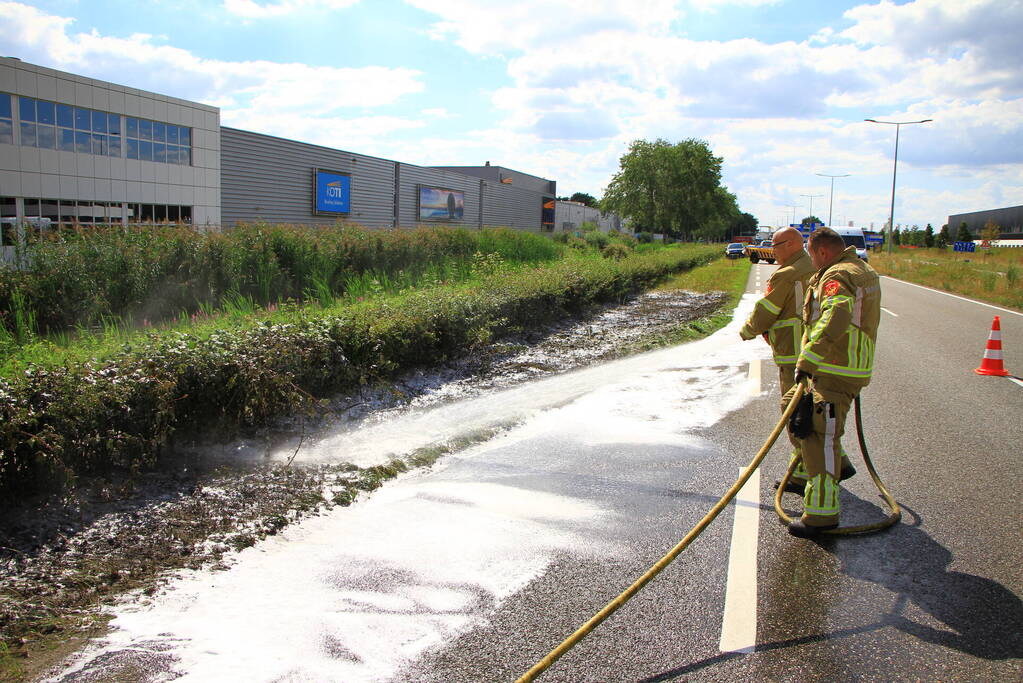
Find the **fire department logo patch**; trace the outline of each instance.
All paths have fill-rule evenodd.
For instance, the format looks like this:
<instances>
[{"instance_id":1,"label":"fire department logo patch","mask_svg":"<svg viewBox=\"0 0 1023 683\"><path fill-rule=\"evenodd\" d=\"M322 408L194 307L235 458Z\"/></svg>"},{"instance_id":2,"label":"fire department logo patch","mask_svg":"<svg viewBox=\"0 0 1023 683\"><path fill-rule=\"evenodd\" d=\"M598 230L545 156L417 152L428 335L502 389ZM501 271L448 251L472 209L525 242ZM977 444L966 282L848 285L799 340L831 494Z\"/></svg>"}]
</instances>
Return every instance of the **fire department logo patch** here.
<instances>
[{"instance_id":1,"label":"fire department logo patch","mask_svg":"<svg viewBox=\"0 0 1023 683\"><path fill-rule=\"evenodd\" d=\"M770 282L767 284L766 293L769 294L772 292L773 288Z\"/></svg>"},{"instance_id":2,"label":"fire department logo patch","mask_svg":"<svg viewBox=\"0 0 1023 683\"><path fill-rule=\"evenodd\" d=\"M826 296L832 296L838 293L840 286L839 282L832 280L825 283L823 290Z\"/></svg>"}]
</instances>

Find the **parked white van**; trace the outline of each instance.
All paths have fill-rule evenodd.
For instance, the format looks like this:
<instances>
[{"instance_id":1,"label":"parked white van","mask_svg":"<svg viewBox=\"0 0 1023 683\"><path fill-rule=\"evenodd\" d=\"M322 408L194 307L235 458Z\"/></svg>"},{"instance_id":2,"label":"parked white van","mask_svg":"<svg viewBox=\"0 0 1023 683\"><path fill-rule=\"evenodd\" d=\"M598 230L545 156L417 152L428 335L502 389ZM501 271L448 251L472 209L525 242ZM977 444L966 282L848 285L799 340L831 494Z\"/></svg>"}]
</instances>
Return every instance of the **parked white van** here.
<instances>
[{"instance_id":1,"label":"parked white van","mask_svg":"<svg viewBox=\"0 0 1023 683\"><path fill-rule=\"evenodd\" d=\"M865 236L861 228L849 227L833 227L832 229L841 236L847 247L854 246L857 254L863 261L868 261L868 253Z\"/></svg>"}]
</instances>

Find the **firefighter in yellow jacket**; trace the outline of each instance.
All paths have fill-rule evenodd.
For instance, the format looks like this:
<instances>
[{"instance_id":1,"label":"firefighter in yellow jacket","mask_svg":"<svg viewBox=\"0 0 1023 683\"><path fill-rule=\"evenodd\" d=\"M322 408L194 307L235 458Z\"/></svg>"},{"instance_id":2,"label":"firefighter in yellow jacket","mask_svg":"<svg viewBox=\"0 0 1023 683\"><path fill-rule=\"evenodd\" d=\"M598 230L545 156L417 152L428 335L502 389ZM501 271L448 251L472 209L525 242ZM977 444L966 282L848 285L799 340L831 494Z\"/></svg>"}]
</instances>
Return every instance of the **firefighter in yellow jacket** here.
<instances>
[{"instance_id":1,"label":"firefighter in yellow jacket","mask_svg":"<svg viewBox=\"0 0 1023 683\"><path fill-rule=\"evenodd\" d=\"M808 378L813 398L813 432L802 441L801 452L807 474L802 517L788 526L789 533L801 537L811 537L826 529L837 528L839 519L839 481L841 477L842 453L840 442L850 405L871 377L880 309L880 285L877 273L857 256L854 246L846 248L840 235L828 228L820 228L811 234L808 245L810 256L818 271L810 280L803 308L804 338L796 365L795 381Z\"/></svg>"},{"instance_id":2,"label":"firefighter in yellow jacket","mask_svg":"<svg viewBox=\"0 0 1023 683\"><path fill-rule=\"evenodd\" d=\"M801 314L807 283L816 270L803 246L802 234L794 228L786 227L775 232L772 239L775 258L779 266L772 274L768 282L766 295L757 301L749 318L739 332L742 340L750 340L764 334L772 349L774 361L778 367L781 392L783 396L793 387L795 368L803 333ZM805 469L800 463L793 475L788 489L802 493L806 479ZM790 435L793 448L791 458L799 459L800 442ZM782 411L787 406L787 402L783 402Z\"/></svg>"}]
</instances>

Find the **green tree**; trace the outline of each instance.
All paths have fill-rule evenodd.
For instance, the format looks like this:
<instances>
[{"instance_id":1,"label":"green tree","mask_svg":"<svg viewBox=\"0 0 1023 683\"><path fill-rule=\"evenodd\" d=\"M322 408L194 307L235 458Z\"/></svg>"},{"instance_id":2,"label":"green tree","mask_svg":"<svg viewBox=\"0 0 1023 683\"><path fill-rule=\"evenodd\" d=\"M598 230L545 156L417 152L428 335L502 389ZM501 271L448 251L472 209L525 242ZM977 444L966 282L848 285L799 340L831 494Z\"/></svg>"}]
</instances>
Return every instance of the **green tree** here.
<instances>
[{"instance_id":1,"label":"green tree","mask_svg":"<svg viewBox=\"0 0 1023 683\"><path fill-rule=\"evenodd\" d=\"M814 224L823 224L823 221L815 215L809 215L811 216L804 217L801 222L802 226L806 227L810 226Z\"/></svg>"},{"instance_id":2,"label":"green tree","mask_svg":"<svg viewBox=\"0 0 1023 683\"><path fill-rule=\"evenodd\" d=\"M568 201L571 201L581 203L589 207L594 207L598 204L596 198L587 193L577 192L572 194Z\"/></svg>"},{"instance_id":3,"label":"green tree","mask_svg":"<svg viewBox=\"0 0 1023 683\"><path fill-rule=\"evenodd\" d=\"M934 228L932 228L930 223L928 223L927 227L924 231L924 246L929 249L934 246Z\"/></svg>"},{"instance_id":4,"label":"green tree","mask_svg":"<svg viewBox=\"0 0 1023 683\"><path fill-rule=\"evenodd\" d=\"M741 235L752 235L756 234L759 224L758 218L747 212L739 212L732 221L726 236L730 240L735 237Z\"/></svg>"},{"instance_id":5,"label":"green tree","mask_svg":"<svg viewBox=\"0 0 1023 683\"><path fill-rule=\"evenodd\" d=\"M942 249L946 248L952 241L951 235L947 224L944 224L941 229L935 241L935 246Z\"/></svg>"},{"instance_id":6,"label":"green tree","mask_svg":"<svg viewBox=\"0 0 1023 683\"><path fill-rule=\"evenodd\" d=\"M914 225L910 228L908 228L903 238L904 244L920 247L924 246L925 235L918 225Z\"/></svg>"},{"instance_id":7,"label":"green tree","mask_svg":"<svg viewBox=\"0 0 1023 683\"><path fill-rule=\"evenodd\" d=\"M894 231L892 236L893 242L893 246L901 246L902 243L901 238L901 232L899 227L896 227Z\"/></svg>"},{"instance_id":8,"label":"green tree","mask_svg":"<svg viewBox=\"0 0 1023 683\"><path fill-rule=\"evenodd\" d=\"M969 241L973 241L974 237L970 231L967 223L964 220L960 225L956 237L956 241L964 242Z\"/></svg>"},{"instance_id":9,"label":"green tree","mask_svg":"<svg viewBox=\"0 0 1023 683\"><path fill-rule=\"evenodd\" d=\"M1001 233L1001 228L998 223L990 220L985 223L985 224L981 232L981 239L989 241L999 240Z\"/></svg>"},{"instance_id":10,"label":"green tree","mask_svg":"<svg viewBox=\"0 0 1023 683\"><path fill-rule=\"evenodd\" d=\"M720 185L722 158L714 155L705 141L694 139L687 139L675 144L659 139L654 142L634 140L620 160L620 169L611 180L601 204L602 209L615 212L631 221L634 225L680 239L696 237L723 236L728 225L738 211L734 196Z\"/></svg>"}]
</instances>

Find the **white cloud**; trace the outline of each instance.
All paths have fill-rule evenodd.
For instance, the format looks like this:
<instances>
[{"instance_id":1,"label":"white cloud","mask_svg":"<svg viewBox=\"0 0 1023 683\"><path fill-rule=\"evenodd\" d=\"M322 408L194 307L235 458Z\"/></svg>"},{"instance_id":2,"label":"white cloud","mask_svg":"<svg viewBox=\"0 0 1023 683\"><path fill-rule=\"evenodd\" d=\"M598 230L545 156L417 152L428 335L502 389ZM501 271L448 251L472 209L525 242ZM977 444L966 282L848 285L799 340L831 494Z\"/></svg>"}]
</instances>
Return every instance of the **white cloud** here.
<instances>
[{"instance_id":1,"label":"white cloud","mask_svg":"<svg viewBox=\"0 0 1023 683\"><path fill-rule=\"evenodd\" d=\"M420 128L425 125L422 121L390 116L336 117L312 117L294 112L267 112L258 108L223 111L222 125L268 133L295 140L355 152L394 158L386 145L381 145L381 140L386 140L404 131Z\"/></svg>"},{"instance_id":2,"label":"white cloud","mask_svg":"<svg viewBox=\"0 0 1023 683\"><path fill-rule=\"evenodd\" d=\"M720 7L727 6L753 7L773 5L779 4L783 0L690 0L692 7L705 11L709 10L713 11Z\"/></svg>"},{"instance_id":3,"label":"white cloud","mask_svg":"<svg viewBox=\"0 0 1023 683\"><path fill-rule=\"evenodd\" d=\"M8 37L6 49L32 62L50 64L76 72L141 88L234 109L233 114L244 116L246 108L269 114L300 112L306 116L334 115L343 110L370 108L393 104L404 96L422 91L421 72L415 69L372 66L357 68L320 67L297 63L281 63L262 60L232 61L205 59L183 49L159 44L148 34L134 34L127 38L104 36L97 32L75 33L71 30L72 20L47 14L38 9L17 3L1 3L0 8L0 33Z\"/></svg>"},{"instance_id":4,"label":"white cloud","mask_svg":"<svg viewBox=\"0 0 1023 683\"><path fill-rule=\"evenodd\" d=\"M542 0L405 0L409 4L441 17L431 28L431 35L441 40L453 35L456 44L473 53L487 54L528 51L552 42L571 42L576 36L597 34L608 31L630 31L650 34L665 31L672 20L681 15L674 0L647 0L638 6L633 0L564 0L557 2Z\"/></svg>"},{"instance_id":5,"label":"white cloud","mask_svg":"<svg viewBox=\"0 0 1023 683\"><path fill-rule=\"evenodd\" d=\"M865 118L935 118L932 124L902 129L896 222L935 223L949 213L999 205L995 200L1018 203L1023 166L1023 78L1016 38L1023 30L1023 0L925 0L863 4L847 11L842 22L816 28L810 37L774 43L750 38L718 41L686 39L682 6L710 11L728 5L772 4L746 0L655 0L638 7L632 0L406 0L409 4L437 16L428 34L463 47L468 68L481 59L499 58L508 70L488 94L498 118L470 120L461 110L448 111L449 101L419 102L409 115L373 116L364 110L402 102L402 97L425 91L420 70L404 68L341 69L269 62L209 60L143 33L122 38L73 31L71 21L22 4L0 2L0 29L13 53L31 61L221 106L225 124L425 165L497 163L557 180L562 194L580 191L602 194L630 140L702 138L725 160L725 181L745 209L771 224L788 211L783 204L828 187L814 172L852 173L836 184L835 215L878 224L888 216L893 130L861 121ZM254 20L328 5L304 0L227 0L224 8ZM449 138L436 133L454 115L465 125ZM428 57L416 66L429 71Z\"/></svg>"},{"instance_id":6,"label":"white cloud","mask_svg":"<svg viewBox=\"0 0 1023 683\"><path fill-rule=\"evenodd\" d=\"M224 0L223 7L229 13L248 19L263 19L283 16L308 9L327 10L342 9L356 4L361 0L279 0L275 2L258 2L254 0Z\"/></svg>"}]
</instances>

